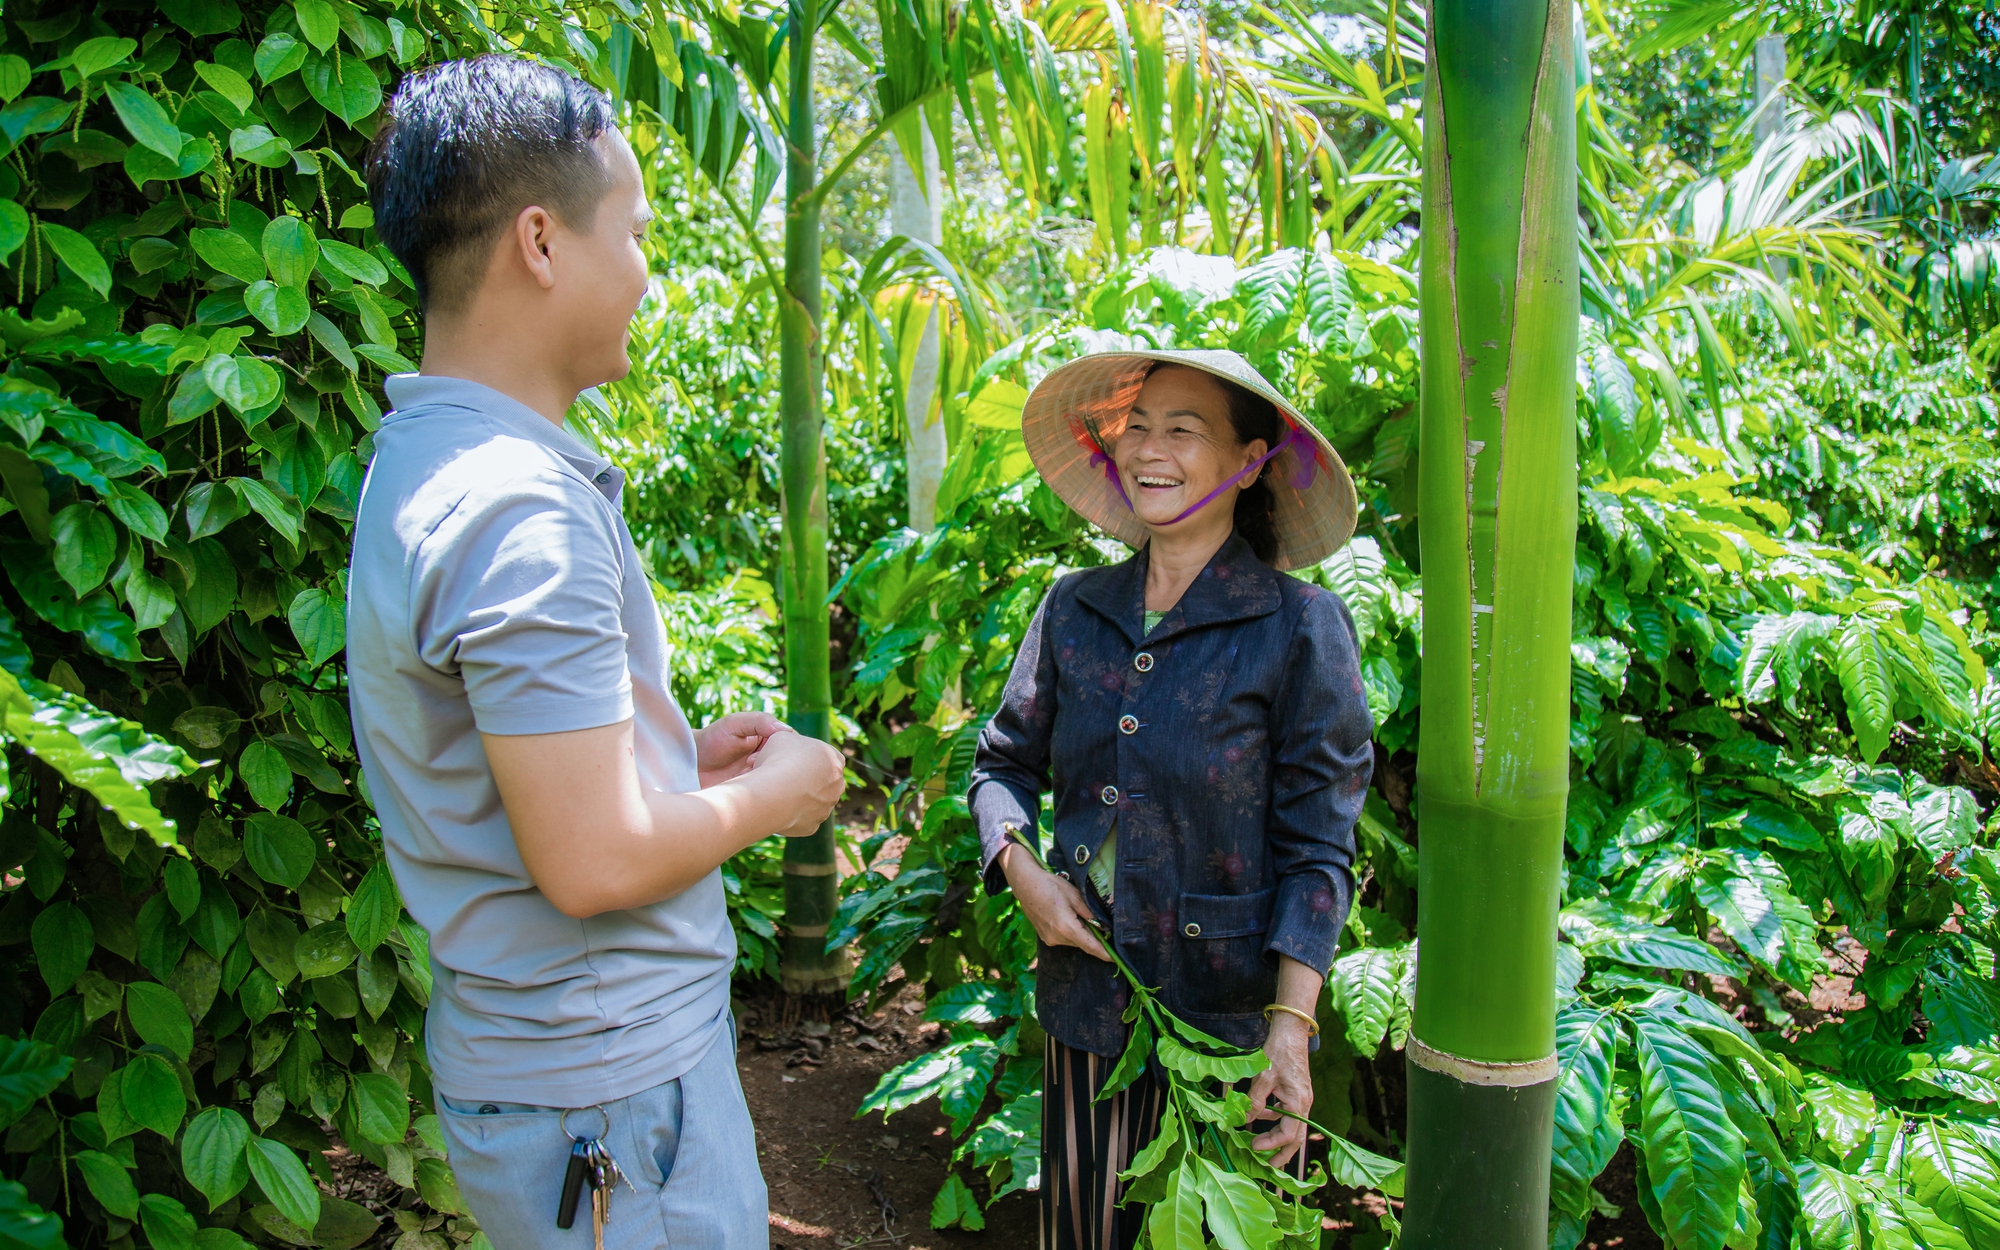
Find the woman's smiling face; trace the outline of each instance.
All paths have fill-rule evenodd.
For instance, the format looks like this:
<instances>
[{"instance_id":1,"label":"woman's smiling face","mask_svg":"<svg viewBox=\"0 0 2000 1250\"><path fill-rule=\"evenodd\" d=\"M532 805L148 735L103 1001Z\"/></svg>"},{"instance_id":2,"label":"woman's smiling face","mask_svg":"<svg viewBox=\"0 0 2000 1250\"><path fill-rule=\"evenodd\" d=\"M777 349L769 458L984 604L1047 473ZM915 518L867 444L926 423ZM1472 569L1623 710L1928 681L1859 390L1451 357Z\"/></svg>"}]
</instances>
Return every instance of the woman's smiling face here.
<instances>
[{"instance_id":1,"label":"woman's smiling face","mask_svg":"<svg viewBox=\"0 0 2000 1250\"><path fill-rule=\"evenodd\" d=\"M1229 400L1222 384L1201 370L1166 365L1153 371L1142 387L1125 426L1111 452L1136 516L1150 529L1164 529L1186 510L1269 449L1262 439L1239 444L1229 414ZM1191 529L1231 525L1236 494L1251 478L1232 487L1181 524Z\"/></svg>"}]
</instances>

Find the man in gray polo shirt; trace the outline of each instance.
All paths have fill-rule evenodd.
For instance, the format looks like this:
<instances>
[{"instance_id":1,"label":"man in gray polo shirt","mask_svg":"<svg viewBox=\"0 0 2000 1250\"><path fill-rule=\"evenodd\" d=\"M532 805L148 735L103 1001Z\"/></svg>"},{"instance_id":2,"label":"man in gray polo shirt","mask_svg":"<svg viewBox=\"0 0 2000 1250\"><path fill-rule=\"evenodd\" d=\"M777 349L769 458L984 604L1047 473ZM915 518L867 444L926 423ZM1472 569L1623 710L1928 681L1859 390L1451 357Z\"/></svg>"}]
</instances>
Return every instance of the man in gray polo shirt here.
<instances>
[{"instance_id":1,"label":"man in gray polo shirt","mask_svg":"<svg viewBox=\"0 0 2000 1250\"><path fill-rule=\"evenodd\" d=\"M761 714L738 714L693 732L670 693L664 630L619 503L624 474L561 427L578 391L627 372L626 329L648 279L640 240L650 219L636 162L599 93L563 72L518 58L488 57L438 66L405 80L367 170L379 234L417 280L427 328L422 373L389 379L390 414L379 429L356 524L349 587L349 665L357 744L393 871L412 916L430 932L435 983L426 1037L451 1164L476 1218L499 1250L592 1245L596 1206L557 1226L572 1141L592 1141L621 1170L602 1244L622 1248L768 1246L765 1191L736 1070L727 991L735 950L717 865L757 839L815 830L842 791L840 755Z\"/></svg>"}]
</instances>

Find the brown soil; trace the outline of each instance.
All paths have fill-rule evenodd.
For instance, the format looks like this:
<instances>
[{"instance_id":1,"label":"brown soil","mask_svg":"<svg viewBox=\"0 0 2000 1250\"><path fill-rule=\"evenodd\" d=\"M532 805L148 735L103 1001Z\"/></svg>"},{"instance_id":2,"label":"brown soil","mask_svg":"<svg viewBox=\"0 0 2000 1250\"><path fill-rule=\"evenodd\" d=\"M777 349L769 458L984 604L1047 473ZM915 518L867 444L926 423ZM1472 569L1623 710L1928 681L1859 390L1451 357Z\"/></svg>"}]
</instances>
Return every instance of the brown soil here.
<instances>
[{"instance_id":1,"label":"brown soil","mask_svg":"<svg viewBox=\"0 0 2000 1250\"><path fill-rule=\"evenodd\" d=\"M745 1004L738 1068L758 1134L761 1163L770 1192L772 1250L844 1250L861 1245L926 1250L955 1246L1018 1250L1037 1244L1037 1197L1031 1193L1013 1193L986 1209L987 1228L979 1233L929 1228L930 1201L945 1178L951 1147L949 1123L930 1100L883 1120L877 1113L858 1120L853 1112L885 1071L914 1057L943 1038L935 1026L921 1022L922 997L907 987L864 1022L877 1030L871 1035L836 1015L816 1047L806 1048L808 1012L788 1021L787 1006L767 996ZM1638 1206L1630 1148L1622 1147L1597 1186L1621 1214L1594 1218L1583 1250L1664 1250ZM1325 1196L1328 1249L1381 1245L1379 1195L1331 1187ZM1382 1102L1399 1120L1402 1110L1401 1055L1383 1065ZM960 1169L984 1199L984 1179ZM871 1036L882 1050L863 1043Z\"/></svg>"},{"instance_id":2,"label":"brown soil","mask_svg":"<svg viewBox=\"0 0 2000 1250\"><path fill-rule=\"evenodd\" d=\"M987 1208L985 1232L935 1231L928 1226L932 1200L947 1174L952 1131L933 1099L884 1119L878 1113L857 1120L855 1110L885 1072L943 1040L937 1026L921 1022L922 1000L916 989L906 988L863 1022L875 1030L872 1035L844 1018L787 1020L784 1006L768 998L745 1004L738 1068L758 1135L760 1159L770 1193L772 1250L839 1250L866 1245L922 1250L948 1246L1029 1247L1037 1242L1035 1195L1014 1193ZM985 1196L984 1178L960 1169L978 1194Z\"/></svg>"},{"instance_id":3,"label":"brown soil","mask_svg":"<svg viewBox=\"0 0 2000 1250\"><path fill-rule=\"evenodd\" d=\"M939 1250L950 1246L1019 1250L1037 1245L1037 1197L1017 1191L985 1209L985 1231L934 1230L928 1225L932 1199L947 1174L951 1145L950 1126L932 1099L883 1120L879 1113L856 1119L854 1111L884 1073L942 1041L938 1026L923 1023L921 994L907 986L857 1027L852 1017L798 1009L767 994L741 1003L738 1068L758 1136L760 1160L770 1194L772 1250ZM1596 1186L1620 1214L1593 1218L1582 1250L1663 1250L1638 1205L1630 1147L1622 1146ZM1327 1250L1373 1250L1385 1243L1379 1219L1385 1208L1380 1196L1335 1186L1323 1193ZM338 1195L362 1203L383 1219L383 1231L370 1245L389 1246L401 1233L388 1218L401 1191L365 1161L338 1148L329 1152ZM1398 1123L1402 1114L1401 1055L1389 1054L1377 1063L1379 1109ZM959 1169L983 1200L987 1191L984 1177Z\"/></svg>"},{"instance_id":4,"label":"brown soil","mask_svg":"<svg viewBox=\"0 0 2000 1250\"><path fill-rule=\"evenodd\" d=\"M1621 1145L1595 1186L1619 1212L1615 1219L1600 1213L1592 1218L1585 1235L1582 1250L1664 1250L1662 1240L1651 1228L1637 1199L1635 1166L1630 1142Z\"/></svg>"}]
</instances>

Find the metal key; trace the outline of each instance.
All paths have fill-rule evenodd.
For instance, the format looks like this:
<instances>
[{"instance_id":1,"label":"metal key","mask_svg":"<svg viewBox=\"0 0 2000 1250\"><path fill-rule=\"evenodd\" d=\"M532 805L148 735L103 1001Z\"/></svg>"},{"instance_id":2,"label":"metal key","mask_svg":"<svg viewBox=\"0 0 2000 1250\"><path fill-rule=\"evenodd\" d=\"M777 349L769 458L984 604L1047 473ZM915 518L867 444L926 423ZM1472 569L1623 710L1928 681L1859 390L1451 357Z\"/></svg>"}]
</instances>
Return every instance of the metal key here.
<instances>
[{"instance_id":1,"label":"metal key","mask_svg":"<svg viewBox=\"0 0 2000 1250\"><path fill-rule=\"evenodd\" d=\"M596 1159L596 1174L599 1180L599 1190L602 1194L604 1220L608 1223L611 1217L611 1201L618 1183L623 1179L630 1185L608 1147L601 1139L592 1144Z\"/></svg>"},{"instance_id":2,"label":"metal key","mask_svg":"<svg viewBox=\"0 0 2000 1250\"><path fill-rule=\"evenodd\" d=\"M605 1201L605 1174L600 1151L600 1143L595 1139L584 1144L586 1163L586 1180L591 1192L590 1198L593 1238L596 1250L603 1250L603 1228L607 1218L607 1205Z\"/></svg>"}]
</instances>

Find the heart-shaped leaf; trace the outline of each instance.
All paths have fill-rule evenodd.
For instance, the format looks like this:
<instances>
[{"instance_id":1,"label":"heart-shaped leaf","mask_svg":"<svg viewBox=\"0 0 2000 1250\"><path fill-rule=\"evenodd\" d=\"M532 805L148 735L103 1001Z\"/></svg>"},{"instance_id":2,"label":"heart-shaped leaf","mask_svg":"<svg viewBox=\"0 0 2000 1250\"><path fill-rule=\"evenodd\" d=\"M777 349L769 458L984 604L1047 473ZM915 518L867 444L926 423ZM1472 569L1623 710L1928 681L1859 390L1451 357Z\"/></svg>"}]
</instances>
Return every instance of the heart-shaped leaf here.
<instances>
[{"instance_id":1,"label":"heart-shaped leaf","mask_svg":"<svg viewBox=\"0 0 2000 1250\"><path fill-rule=\"evenodd\" d=\"M208 62L203 62L195 64L195 71L200 78L226 99L239 113L248 112L254 102L254 94L250 85L237 71L226 66Z\"/></svg>"},{"instance_id":2,"label":"heart-shaped leaf","mask_svg":"<svg viewBox=\"0 0 2000 1250\"><path fill-rule=\"evenodd\" d=\"M246 283L262 280L267 276L265 262L259 251L235 231L205 228L190 231L190 244L201 258L216 269Z\"/></svg>"},{"instance_id":3,"label":"heart-shaped leaf","mask_svg":"<svg viewBox=\"0 0 2000 1250\"><path fill-rule=\"evenodd\" d=\"M137 1218L139 1209L139 1196L132 1175L116 1158L99 1151L87 1150L77 1153L75 1161L89 1191L111 1215L128 1220Z\"/></svg>"},{"instance_id":4,"label":"heart-shaped leaf","mask_svg":"<svg viewBox=\"0 0 2000 1250\"><path fill-rule=\"evenodd\" d=\"M339 13L328 0L294 0L293 7L299 28L314 48L323 53L334 45L340 34Z\"/></svg>"},{"instance_id":5,"label":"heart-shaped leaf","mask_svg":"<svg viewBox=\"0 0 2000 1250\"><path fill-rule=\"evenodd\" d=\"M110 292L111 275L109 265L94 243L77 231L51 222L43 222L40 228L42 235L57 258L90 288L105 296Z\"/></svg>"},{"instance_id":6,"label":"heart-shaped leaf","mask_svg":"<svg viewBox=\"0 0 2000 1250\"><path fill-rule=\"evenodd\" d=\"M119 117L136 142L170 161L179 161L187 137L154 99L143 90L127 82L116 81L105 84L105 93Z\"/></svg>"},{"instance_id":7,"label":"heart-shaped leaf","mask_svg":"<svg viewBox=\"0 0 2000 1250\"><path fill-rule=\"evenodd\" d=\"M193 1025L186 1007L178 996L165 986L150 982L132 982L126 989L127 1015L134 1029L144 1041L164 1047L185 1061L192 1052Z\"/></svg>"},{"instance_id":8,"label":"heart-shaped leaf","mask_svg":"<svg viewBox=\"0 0 2000 1250\"><path fill-rule=\"evenodd\" d=\"M289 798L292 786L292 772L282 753L268 742L259 740L246 745L238 759L238 774L254 800L268 811L278 811ZM269 880L274 879L263 872L255 852L251 856L252 866Z\"/></svg>"},{"instance_id":9,"label":"heart-shaped leaf","mask_svg":"<svg viewBox=\"0 0 2000 1250\"><path fill-rule=\"evenodd\" d=\"M157 1250L200 1250L197 1241L197 1226L193 1217L179 1201L164 1194L148 1193L140 1197L139 1220L151 1245Z\"/></svg>"},{"instance_id":10,"label":"heart-shaped leaf","mask_svg":"<svg viewBox=\"0 0 2000 1250\"><path fill-rule=\"evenodd\" d=\"M344 603L320 588L309 588L296 596L288 608L287 617L294 635L312 666L318 667L343 649L345 642L345 616Z\"/></svg>"},{"instance_id":11,"label":"heart-shaped leaf","mask_svg":"<svg viewBox=\"0 0 2000 1250\"><path fill-rule=\"evenodd\" d=\"M349 901L346 919L347 930L357 947L365 954L374 951L394 929L401 912L400 899L386 863L378 861L365 875Z\"/></svg>"},{"instance_id":12,"label":"heart-shaped leaf","mask_svg":"<svg viewBox=\"0 0 2000 1250\"><path fill-rule=\"evenodd\" d=\"M103 583L117 554L117 535L115 527L105 511L91 504L77 503L65 508L51 520L51 535L55 544L54 558L57 570L81 599Z\"/></svg>"},{"instance_id":13,"label":"heart-shaped leaf","mask_svg":"<svg viewBox=\"0 0 2000 1250\"><path fill-rule=\"evenodd\" d=\"M258 1136L250 1140L246 1154L250 1172L262 1190L284 1217L303 1230L311 1230L318 1224L320 1209L320 1194L301 1160L288 1146Z\"/></svg>"},{"instance_id":14,"label":"heart-shaped leaf","mask_svg":"<svg viewBox=\"0 0 2000 1250\"><path fill-rule=\"evenodd\" d=\"M18 144L30 136L49 133L61 129L73 112L73 105L67 100L45 96L33 96L16 99L0 111L0 134L4 134L11 143Z\"/></svg>"},{"instance_id":15,"label":"heart-shaped leaf","mask_svg":"<svg viewBox=\"0 0 2000 1250\"><path fill-rule=\"evenodd\" d=\"M289 33L273 32L265 37L258 47L254 56L254 67L260 80L267 85L298 70L305 62L309 54L308 45Z\"/></svg>"},{"instance_id":16,"label":"heart-shaped leaf","mask_svg":"<svg viewBox=\"0 0 2000 1250\"><path fill-rule=\"evenodd\" d=\"M262 232L261 244L263 256L273 279L282 285L305 289L320 253L320 249L311 226L301 218L289 215L281 215L272 219Z\"/></svg>"},{"instance_id":17,"label":"heart-shaped leaf","mask_svg":"<svg viewBox=\"0 0 2000 1250\"><path fill-rule=\"evenodd\" d=\"M260 480L251 478L236 478L233 483L251 509L282 534L288 542L297 543L303 522L298 502Z\"/></svg>"},{"instance_id":18,"label":"heart-shaped leaf","mask_svg":"<svg viewBox=\"0 0 2000 1250\"><path fill-rule=\"evenodd\" d=\"M314 927L301 936L295 947L294 956L302 977L309 981L335 975L353 963L358 955L357 948L339 921L329 921Z\"/></svg>"},{"instance_id":19,"label":"heart-shaped leaf","mask_svg":"<svg viewBox=\"0 0 2000 1250\"><path fill-rule=\"evenodd\" d=\"M287 985L297 974L294 951L299 933L297 926L283 915L261 907L252 912L246 924L246 936L252 954L278 988Z\"/></svg>"},{"instance_id":20,"label":"heart-shaped leaf","mask_svg":"<svg viewBox=\"0 0 2000 1250\"><path fill-rule=\"evenodd\" d=\"M211 1211L243 1190L249 1178L245 1153L251 1134L248 1124L238 1112L224 1107L211 1107L198 1114L184 1133L181 1146L182 1166L189 1182L209 1200Z\"/></svg>"},{"instance_id":21,"label":"heart-shaped leaf","mask_svg":"<svg viewBox=\"0 0 2000 1250\"><path fill-rule=\"evenodd\" d=\"M156 1054L142 1051L123 1069L120 1095L126 1111L135 1123L169 1138L173 1137L186 1110L186 1097L177 1072L165 1059Z\"/></svg>"},{"instance_id":22,"label":"heart-shaped leaf","mask_svg":"<svg viewBox=\"0 0 2000 1250\"><path fill-rule=\"evenodd\" d=\"M191 34L197 36L219 34L235 29L243 22L242 13L235 0L160 0L160 9L169 19Z\"/></svg>"},{"instance_id":23,"label":"heart-shaped leaf","mask_svg":"<svg viewBox=\"0 0 2000 1250\"><path fill-rule=\"evenodd\" d=\"M296 888L310 874L317 849L313 837L298 822L282 816L259 814L246 820L245 854L250 867L264 880L289 889ZM292 967L296 968L295 954L290 954Z\"/></svg>"},{"instance_id":24,"label":"heart-shaped leaf","mask_svg":"<svg viewBox=\"0 0 2000 1250\"><path fill-rule=\"evenodd\" d=\"M217 147L207 137L197 135L189 137L177 161L169 159L142 145L134 145L124 157L124 168L135 184L143 188L148 181L170 181L191 176L207 168L215 158Z\"/></svg>"},{"instance_id":25,"label":"heart-shaped leaf","mask_svg":"<svg viewBox=\"0 0 2000 1250\"><path fill-rule=\"evenodd\" d=\"M75 904L65 900L53 903L36 916L31 929L32 946L38 970L53 997L59 996L69 989L85 969L95 945L93 929L89 917Z\"/></svg>"},{"instance_id":26,"label":"heart-shaped leaf","mask_svg":"<svg viewBox=\"0 0 2000 1250\"><path fill-rule=\"evenodd\" d=\"M25 58L11 54L0 58L0 101L11 102L26 89L33 75L30 66Z\"/></svg>"},{"instance_id":27,"label":"heart-shaped leaf","mask_svg":"<svg viewBox=\"0 0 2000 1250\"><path fill-rule=\"evenodd\" d=\"M311 97L329 112L351 126L378 111L383 99L381 86L367 62L336 49L309 56L302 70L302 76Z\"/></svg>"},{"instance_id":28,"label":"heart-shaped leaf","mask_svg":"<svg viewBox=\"0 0 2000 1250\"><path fill-rule=\"evenodd\" d=\"M101 36L81 42L71 52L68 58L70 68L82 79L102 73L126 60L138 46L136 40L111 36Z\"/></svg>"},{"instance_id":29,"label":"heart-shaped leaf","mask_svg":"<svg viewBox=\"0 0 2000 1250\"><path fill-rule=\"evenodd\" d=\"M380 285L388 280L388 270L377 258L362 250L337 240L330 239L321 242L321 255L325 265L346 278L371 285Z\"/></svg>"},{"instance_id":30,"label":"heart-shaped leaf","mask_svg":"<svg viewBox=\"0 0 2000 1250\"><path fill-rule=\"evenodd\" d=\"M259 124L233 130L230 137L230 150L233 157L267 168L280 168L292 159L292 144L269 130L266 126Z\"/></svg>"},{"instance_id":31,"label":"heart-shaped leaf","mask_svg":"<svg viewBox=\"0 0 2000 1250\"><path fill-rule=\"evenodd\" d=\"M246 515L249 511L228 481L199 483L189 490L184 508L190 543L219 532L232 522Z\"/></svg>"},{"instance_id":32,"label":"heart-shaped leaf","mask_svg":"<svg viewBox=\"0 0 2000 1250\"><path fill-rule=\"evenodd\" d=\"M303 328L311 315L310 303L304 291L297 287L278 285L268 280L261 280L244 289L244 300L249 311L267 328L280 335L290 335Z\"/></svg>"},{"instance_id":33,"label":"heart-shaped leaf","mask_svg":"<svg viewBox=\"0 0 2000 1250\"><path fill-rule=\"evenodd\" d=\"M210 390L237 413L245 413L262 408L276 400L282 391L282 381L276 370L264 362L248 356L216 356L205 362L202 372L203 378Z\"/></svg>"},{"instance_id":34,"label":"heart-shaped leaf","mask_svg":"<svg viewBox=\"0 0 2000 1250\"><path fill-rule=\"evenodd\" d=\"M30 220L25 209L13 200L0 200L0 261L3 261L25 242L30 226Z\"/></svg>"},{"instance_id":35,"label":"heart-shaped leaf","mask_svg":"<svg viewBox=\"0 0 2000 1250\"><path fill-rule=\"evenodd\" d=\"M381 1144L404 1141L409 1127L409 1100L403 1088L390 1076L372 1073L355 1073L351 1079L356 1125L367 1140Z\"/></svg>"}]
</instances>

